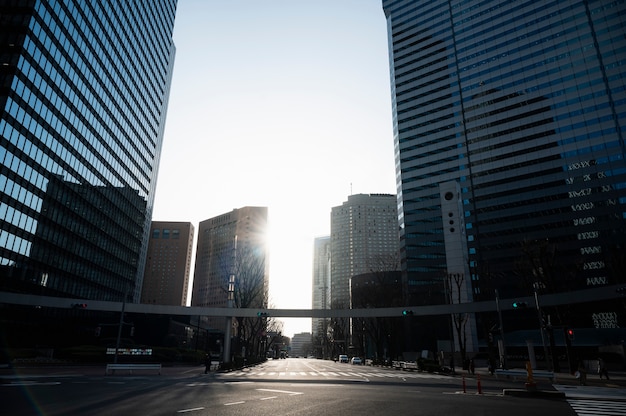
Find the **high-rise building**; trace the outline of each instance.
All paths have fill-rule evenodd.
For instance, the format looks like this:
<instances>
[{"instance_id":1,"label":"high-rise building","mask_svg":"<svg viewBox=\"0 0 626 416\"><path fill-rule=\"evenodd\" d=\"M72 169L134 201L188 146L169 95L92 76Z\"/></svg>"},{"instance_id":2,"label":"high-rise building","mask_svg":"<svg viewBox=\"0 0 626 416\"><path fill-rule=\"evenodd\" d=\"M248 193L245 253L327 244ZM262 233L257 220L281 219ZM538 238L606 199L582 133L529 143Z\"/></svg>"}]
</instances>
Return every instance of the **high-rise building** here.
<instances>
[{"instance_id":1,"label":"high-rise building","mask_svg":"<svg viewBox=\"0 0 626 416\"><path fill-rule=\"evenodd\" d=\"M194 226L188 222L172 222L152 221L149 244L142 290L141 303L164 305L186 306L187 304L194 235Z\"/></svg>"},{"instance_id":2,"label":"high-rise building","mask_svg":"<svg viewBox=\"0 0 626 416\"><path fill-rule=\"evenodd\" d=\"M267 244L267 229L268 209L264 207L243 207L204 221L199 224L192 297L192 306L219 307L227 307L232 299L232 306L244 308L267 308L269 281L269 256ZM224 329L224 318L210 318L206 321L210 327L216 329Z\"/></svg>"},{"instance_id":3,"label":"high-rise building","mask_svg":"<svg viewBox=\"0 0 626 416\"><path fill-rule=\"evenodd\" d=\"M349 196L347 201L342 204L331 209L331 232L330 241L331 263L331 309L351 307L350 294L350 279L356 275L377 271L397 270L399 245L397 209L395 195L385 194L357 194Z\"/></svg>"},{"instance_id":4,"label":"high-rise building","mask_svg":"<svg viewBox=\"0 0 626 416\"><path fill-rule=\"evenodd\" d=\"M497 289L503 298L591 289L623 282L626 247L626 72L622 69L626 53L626 8L623 3L598 0L450 2L446 1L382 0L388 24L390 65L403 279L413 305L448 303L447 276L462 276L461 301L493 300ZM583 328L623 328L626 317L623 306L611 301L569 305L564 297L561 306L548 310L552 326L571 325ZM430 333L422 331L419 337L427 349L450 328L443 324ZM538 326L526 315L507 328Z\"/></svg>"},{"instance_id":5,"label":"high-rise building","mask_svg":"<svg viewBox=\"0 0 626 416\"><path fill-rule=\"evenodd\" d=\"M296 334L291 338L289 355L292 357L299 357L308 355L311 351L311 333L306 332Z\"/></svg>"},{"instance_id":6,"label":"high-rise building","mask_svg":"<svg viewBox=\"0 0 626 416\"><path fill-rule=\"evenodd\" d=\"M312 309L330 309L330 236L325 236L316 238L315 237L313 251ZM312 335L314 340L318 337L325 336L328 323L328 319L322 318L312 318Z\"/></svg>"},{"instance_id":7,"label":"high-rise building","mask_svg":"<svg viewBox=\"0 0 626 416\"><path fill-rule=\"evenodd\" d=\"M0 11L0 290L102 300L139 300L175 51L172 37L177 1L91 2L72 0L43 1L18 0L1 3Z\"/></svg>"},{"instance_id":8,"label":"high-rise building","mask_svg":"<svg viewBox=\"0 0 626 416\"><path fill-rule=\"evenodd\" d=\"M386 194L358 194L349 196L346 202L331 209L331 229L330 242L331 264L330 278L331 282L330 309L347 309L352 307L351 288L351 279L355 276L370 272L379 272L399 269L399 243L396 199L394 195ZM328 333L332 348L332 355L354 353L348 349L356 341L351 337L354 332L352 319L346 318L333 318L330 323Z\"/></svg>"}]
</instances>

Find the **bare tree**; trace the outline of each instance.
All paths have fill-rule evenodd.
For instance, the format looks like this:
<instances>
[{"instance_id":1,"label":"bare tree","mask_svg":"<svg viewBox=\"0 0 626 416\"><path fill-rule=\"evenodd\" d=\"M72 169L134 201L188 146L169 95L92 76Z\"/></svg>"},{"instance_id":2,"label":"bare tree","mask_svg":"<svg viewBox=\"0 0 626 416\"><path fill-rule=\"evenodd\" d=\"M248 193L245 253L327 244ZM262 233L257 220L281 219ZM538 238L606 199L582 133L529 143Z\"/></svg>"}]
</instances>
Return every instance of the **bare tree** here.
<instances>
[{"instance_id":1,"label":"bare tree","mask_svg":"<svg viewBox=\"0 0 626 416\"><path fill-rule=\"evenodd\" d=\"M469 321L469 313L451 313L452 324L455 331L462 363L465 363L467 358L467 333L466 328ZM462 273L445 273L448 300L450 304L458 303L462 303L462 295L465 285L465 275ZM455 342L451 339L451 343Z\"/></svg>"},{"instance_id":2,"label":"bare tree","mask_svg":"<svg viewBox=\"0 0 626 416\"><path fill-rule=\"evenodd\" d=\"M232 307L237 308L267 308L268 300L268 278L266 258L266 252L257 245L250 244L245 241L239 241L230 254L225 250L220 257L221 274L229 277L222 280L222 289L227 295L232 297ZM260 354L263 337L267 327L267 319L263 317L235 317L234 322L236 344L234 350L246 357Z\"/></svg>"}]
</instances>

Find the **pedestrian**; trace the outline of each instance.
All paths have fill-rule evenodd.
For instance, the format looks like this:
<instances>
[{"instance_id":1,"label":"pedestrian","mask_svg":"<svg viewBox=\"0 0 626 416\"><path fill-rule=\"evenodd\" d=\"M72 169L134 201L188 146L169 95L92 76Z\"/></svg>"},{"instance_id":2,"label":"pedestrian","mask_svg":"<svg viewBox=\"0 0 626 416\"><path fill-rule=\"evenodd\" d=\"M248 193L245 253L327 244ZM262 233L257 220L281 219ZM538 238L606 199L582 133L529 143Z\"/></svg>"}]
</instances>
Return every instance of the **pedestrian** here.
<instances>
[{"instance_id":1,"label":"pedestrian","mask_svg":"<svg viewBox=\"0 0 626 416\"><path fill-rule=\"evenodd\" d=\"M473 357L471 360L470 358L469 368L470 372L472 375L475 374L475 363Z\"/></svg>"},{"instance_id":2,"label":"pedestrian","mask_svg":"<svg viewBox=\"0 0 626 416\"><path fill-rule=\"evenodd\" d=\"M203 373L207 374L210 372L211 362L211 358L209 354L206 354L205 357L205 372Z\"/></svg>"},{"instance_id":3,"label":"pedestrian","mask_svg":"<svg viewBox=\"0 0 626 416\"><path fill-rule=\"evenodd\" d=\"M586 379L587 373L583 360L580 360L578 366L577 377L578 375L580 385L586 386Z\"/></svg>"},{"instance_id":4,"label":"pedestrian","mask_svg":"<svg viewBox=\"0 0 626 416\"><path fill-rule=\"evenodd\" d=\"M597 362L599 378L602 379L603 375L605 376L607 380L609 380L608 369L607 369L604 361L602 358L598 358Z\"/></svg>"}]
</instances>

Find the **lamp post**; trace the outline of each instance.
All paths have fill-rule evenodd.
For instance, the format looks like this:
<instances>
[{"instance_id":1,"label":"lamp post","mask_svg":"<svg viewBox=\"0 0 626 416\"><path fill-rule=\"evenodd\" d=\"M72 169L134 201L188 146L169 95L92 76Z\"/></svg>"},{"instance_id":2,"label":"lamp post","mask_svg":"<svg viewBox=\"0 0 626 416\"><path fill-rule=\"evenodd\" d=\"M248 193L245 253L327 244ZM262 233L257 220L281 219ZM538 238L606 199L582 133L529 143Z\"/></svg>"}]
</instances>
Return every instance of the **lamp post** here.
<instances>
[{"instance_id":1,"label":"lamp post","mask_svg":"<svg viewBox=\"0 0 626 416\"><path fill-rule=\"evenodd\" d=\"M235 235L234 242L232 260L231 269L231 273L229 274L227 300L227 308L232 309L234 305L235 278L236 262L237 240L237 235ZM224 341L224 363L230 363L231 359L231 340L232 320L232 316L226 317Z\"/></svg>"},{"instance_id":2,"label":"lamp post","mask_svg":"<svg viewBox=\"0 0 626 416\"><path fill-rule=\"evenodd\" d=\"M121 313L120 318L120 322L118 327L118 331L114 358L114 363L117 364L118 360L119 349L120 345L121 339L122 328L124 324L124 317L125 311L126 299L128 292L129 287L126 283L124 298L123 299Z\"/></svg>"}]
</instances>

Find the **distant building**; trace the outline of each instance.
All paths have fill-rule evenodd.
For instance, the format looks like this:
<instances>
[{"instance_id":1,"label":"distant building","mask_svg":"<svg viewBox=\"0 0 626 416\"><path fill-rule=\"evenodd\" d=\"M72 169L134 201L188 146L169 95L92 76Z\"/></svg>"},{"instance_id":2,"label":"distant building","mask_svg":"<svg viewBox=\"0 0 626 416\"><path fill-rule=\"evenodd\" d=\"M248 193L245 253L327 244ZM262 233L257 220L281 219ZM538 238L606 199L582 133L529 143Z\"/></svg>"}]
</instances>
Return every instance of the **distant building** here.
<instances>
[{"instance_id":1,"label":"distant building","mask_svg":"<svg viewBox=\"0 0 626 416\"><path fill-rule=\"evenodd\" d=\"M291 347L290 354L291 357L295 357L308 355L311 342L311 333L306 332L304 333L295 334L291 339L290 346Z\"/></svg>"},{"instance_id":2,"label":"distant building","mask_svg":"<svg viewBox=\"0 0 626 416\"><path fill-rule=\"evenodd\" d=\"M353 351L355 355L373 359L377 362L385 361L391 357L396 357L403 352L402 346L403 322L396 317L353 318ZM357 309L364 308L383 308L404 306L401 272L397 271L384 271L374 272L353 276L351 282L352 307Z\"/></svg>"},{"instance_id":3,"label":"distant building","mask_svg":"<svg viewBox=\"0 0 626 416\"><path fill-rule=\"evenodd\" d=\"M312 300L312 309L330 309L330 236L325 236L314 239L313 258ZM325 318L312 318L312 335L315 340L319 336L325 337L329 319Z\"/></svg>"},{"instance_id":4,"label":"distant building","mask_svg":"<svg viewBox=\"0 0 626 416\"><path fill-rule=\"evenodd\" d=\"M183 306L187 305L194 232L194 226L188 222L168 222L154 221L152 223L143 283L141 302L150 304Z\"/></svg>"},{"instance_id":5,"label":"distant building","mask_svg":"<svg viewBox=\"0 0 626 416\"><path fill-rule=\"evenodd\" d=\"M233 295L233 307L266 307L269 282L269 256L266 237L268 212L267 207L244 207L201 222L199 226L191 306L218 307L227 307L229 298L229 291ZM224 318L208 318L208 326L219 329L224 327Z\"/></svg>"},{"instance_id":6,"label":"distant building","mask_svg":"<svg viewBox=\"0 0 626 416\"><path fill-rule=\"evenodd\" d=\"M399 264L399 249L398 222L396 202L396 196L388 194L358 194L349 196L347 202L331 209L331 232L330 241L331 263L331 308L349 308L351 304L350 295L350 280L353 276L374 271L393 270L398 270Z\"/></svg>"},{"instance_id":7,"label":"distant building","mask_svg":"<svg viewBox=\"0 0 626 416\"><path fill-rule=\"evenodd\" d=\"M388 194L358 194L349 196L347 201L331 210L331 232L330 241L331 263L331 298L330 305L331 309L347 309L352 307L351 292L351 280L354 276L367 273L399 269L399 244L396 196ZM333 318L330 327L330 340L333 348L332 355L340 353L347 354L353 342L352 337L351 320L346 318Z\"/></svg>"}]
</instances>

